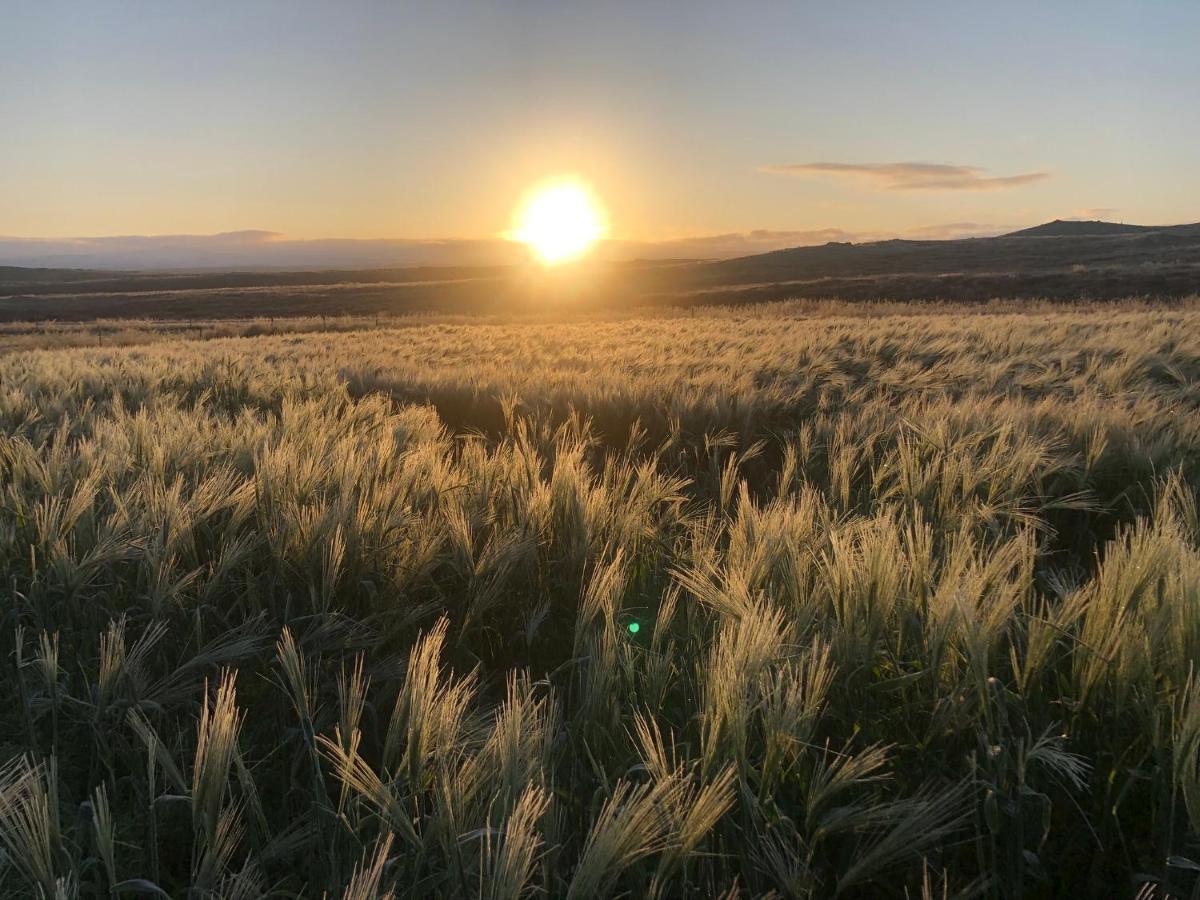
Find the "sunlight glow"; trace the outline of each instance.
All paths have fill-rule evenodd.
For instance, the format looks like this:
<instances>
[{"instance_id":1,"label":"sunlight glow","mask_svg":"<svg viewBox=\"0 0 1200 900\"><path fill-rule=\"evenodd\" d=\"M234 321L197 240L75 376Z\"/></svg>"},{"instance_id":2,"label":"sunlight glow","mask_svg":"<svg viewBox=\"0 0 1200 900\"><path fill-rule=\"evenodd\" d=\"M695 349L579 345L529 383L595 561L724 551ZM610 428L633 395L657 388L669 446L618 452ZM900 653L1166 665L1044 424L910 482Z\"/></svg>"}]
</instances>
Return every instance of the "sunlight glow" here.
<instances>
[{"instance_id":1,"label":"sunlight glow","mask_svg":"<svg viewBox=\"0 0 1200 900\"><path fill-rule=\"evenodd\" d=\"M515 217L516 227L508 234L509 238L526 244L543 264L552 265L577 259L586 254L596 242L607 233L605 215L601 205L588 186L577 179L569 178L544 182L532 189L520 206Z\"/></svg>"}]
</instances>

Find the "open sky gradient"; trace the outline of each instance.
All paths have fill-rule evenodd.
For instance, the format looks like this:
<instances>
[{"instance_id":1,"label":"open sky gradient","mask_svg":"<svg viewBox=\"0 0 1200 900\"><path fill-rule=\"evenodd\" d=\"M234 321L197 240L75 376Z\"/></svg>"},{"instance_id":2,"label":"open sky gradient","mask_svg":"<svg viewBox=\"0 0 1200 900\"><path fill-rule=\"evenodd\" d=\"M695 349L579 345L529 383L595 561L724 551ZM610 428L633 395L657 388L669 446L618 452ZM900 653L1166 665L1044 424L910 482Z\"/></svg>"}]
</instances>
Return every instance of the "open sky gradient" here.
<instances>
[{"instance_id":1,"label":"open sky gradient","mask_svg":"<svg viewBox=\"0 0 1200 900\"><path fill-rule=\"evenodd\" d=\"M508 227L515 202L529 185L550 174L576 173L591 183L608 207L613 236L630 252L693 245L765 247L831 239L995 233L1059 216L1164 224L1200 219L1200 2L1014 2L840 3L316 3L312 2L154 3L150 2L5 3L0 38L0 236L27 239L255 232L249 243L326 239L489 243ZM34 247L37 242L7 240L2 248Z\"/></svg>"}]
</instances>

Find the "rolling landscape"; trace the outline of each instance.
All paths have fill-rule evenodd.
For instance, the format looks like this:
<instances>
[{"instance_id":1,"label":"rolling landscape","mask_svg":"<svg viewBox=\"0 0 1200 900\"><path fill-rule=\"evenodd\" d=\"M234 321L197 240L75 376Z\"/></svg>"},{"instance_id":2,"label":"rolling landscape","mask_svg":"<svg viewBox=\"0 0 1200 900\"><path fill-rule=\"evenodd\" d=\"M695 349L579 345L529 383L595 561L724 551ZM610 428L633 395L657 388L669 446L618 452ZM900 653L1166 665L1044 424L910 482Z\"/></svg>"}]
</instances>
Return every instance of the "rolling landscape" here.
<instances>
[{"instance_id":1,"label":"rolling landscape","mask_svg":"<svg viewBox=\"0 0 1200 900\"><path fill-rule=\"evenodd\" d=\"M7 9L0 52L0 115L15 139L0 141L0 899L339 900L846 899L1200 898L1200 229L1195 4L952 4L735 7L731 4L384 4L269 0L237 7L59 1Z\"/></svg>"},{"instance_id":2,"label":"rolling landscape","mask_svg":"<svg viewBox=\"0 0 1200 900\"><path fill-rule=\"evenodd\" d=\"M1156 228L1103 222L1058 221L996 237L952 240L892 240L860 244L831 243L722 260L667 260L597 263L585 275L531 272L528 265L309 271L234 271L147 272L0 266L0 321L84 321L97 318L225 319L254 317L403 315L416 312L491 313L544 311L548 305L599 310L757 302L803 297L812 299L983 302L996 299L1100 300L1186 298L1200 290L1200 224Z\"/></svg>"}]
</instances>

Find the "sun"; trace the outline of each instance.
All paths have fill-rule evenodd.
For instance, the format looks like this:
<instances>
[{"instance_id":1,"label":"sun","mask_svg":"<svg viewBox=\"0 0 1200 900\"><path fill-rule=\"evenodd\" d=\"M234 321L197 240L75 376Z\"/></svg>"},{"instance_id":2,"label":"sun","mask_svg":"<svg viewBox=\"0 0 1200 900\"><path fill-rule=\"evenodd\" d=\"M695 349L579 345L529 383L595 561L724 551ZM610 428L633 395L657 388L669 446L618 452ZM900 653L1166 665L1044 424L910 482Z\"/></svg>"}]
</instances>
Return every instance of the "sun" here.
<instances>
[{"instance_id":1,"label":"sun","mask_svg":"<svg viewBox=\"0 0 1200 900\"><path fill-rule=\"evenodd\" d=\"M528 192L516 212L514 228L507 236L528 246L542 263L550 266L583 257L607 232L606 217L602 206L592 190L582 181L573 177L549 180L539 184Z\"/></svg>"}]
</instances>

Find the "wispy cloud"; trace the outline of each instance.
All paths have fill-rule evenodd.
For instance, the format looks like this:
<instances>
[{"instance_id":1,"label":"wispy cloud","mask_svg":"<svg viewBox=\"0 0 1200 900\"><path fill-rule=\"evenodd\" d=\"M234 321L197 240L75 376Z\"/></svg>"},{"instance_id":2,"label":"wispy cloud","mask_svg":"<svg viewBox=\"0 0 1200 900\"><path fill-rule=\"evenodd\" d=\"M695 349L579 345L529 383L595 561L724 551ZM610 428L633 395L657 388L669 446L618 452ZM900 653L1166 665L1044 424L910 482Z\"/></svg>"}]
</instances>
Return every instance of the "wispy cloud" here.
<instances>
[{"instance_id":1,"label":"wispy cloud","mask_svg":"<svg viewBox=\"0 0 1200 900\"><path fill-rule=\"evenodd\" d=\"M763 170L770 173L799 176L824 176L855 181L873 190L896 191L1001 191L1026 185L1051 177L1045 172L1034 172L1005 176L990 176L982 167L911 162L871 163L813 162L764 166Z\"/></svg>"},{"instance_id":2,"label":"wispy cloud","mask_svg":"<svg viewBox=\"0 0 1200 900\"><path fill-rule=\"evenodd\" d=\"M332 239L296 240L274 231L248 230L217 234L83 237L58 239L0 237L0 265L118 269L158 269L271 268L276 269L335 268L358 268L455 265L469 266L513 264L526 256L524 248L504 240Z\"/></svg>"},{"instance_id":3,"label":"wispy cloud","mask_svg":"<svg viewBox=\"0 0 1200 900\"><path fill-rule=\"evenodd\" d=\"M1094 207L1092 208L1082 208L1073 210L1072 214L1072 218L1080 220L1102 220L1114 217L1121 211L1117 208Z\"/></svg>"},{"instance_id":4,"label":"wispy cloud","mask_svg":"<svg viewBox=\"0 0 1200 900\"><path fill-rule=\"evenodd\" d=\"M209 235L122 236L59 238L0 237L0 266L32 266L137 270L372 268L426 266L484 266L516 264L528 258L528 251L520 245L503 239L458 240L352 239L296 240L274 231L251 230ZM595 251L599 259L612 261L642 259L715 259L737 257L774 250L836 242L868 242L894 238L941 239L993 235L1016 227L963 222L957 222L905 230L851 231L839 228L800 230L754 230L674 238L656 241L603 240Z\"/></svg>"},{"instance_id":5,"label":"wispy cloud","mask_svg":"<svg viewBox=\"0 0 1200 900\"><path fill-rule=\"evenodd\" d=\"M950 223L918 227L905 232L905 237L930 240L956 239L970 237L989 237L998 235L1015 229L1015 226L1008 226L968 222Z\"/></svg>"}]
</instances>

